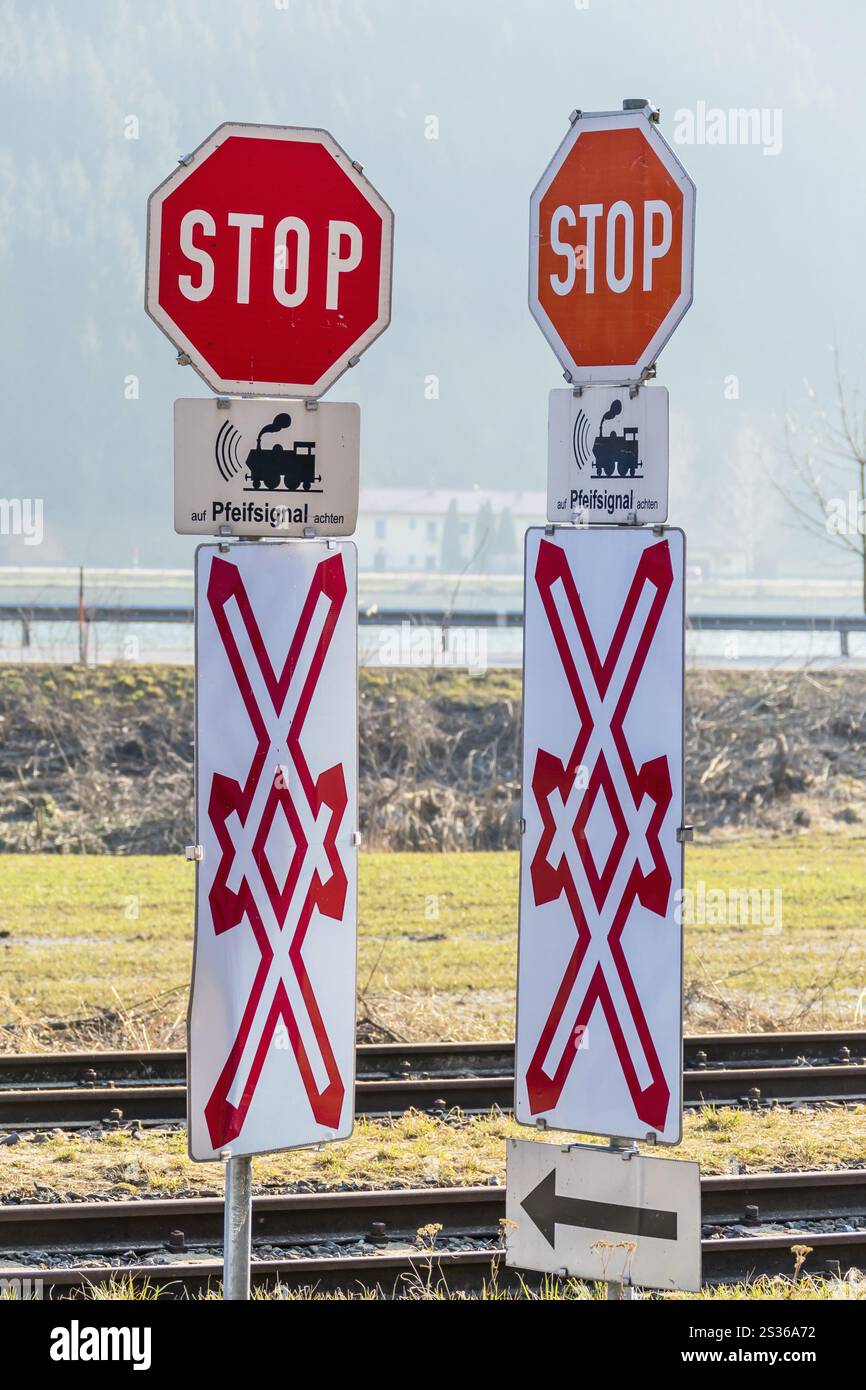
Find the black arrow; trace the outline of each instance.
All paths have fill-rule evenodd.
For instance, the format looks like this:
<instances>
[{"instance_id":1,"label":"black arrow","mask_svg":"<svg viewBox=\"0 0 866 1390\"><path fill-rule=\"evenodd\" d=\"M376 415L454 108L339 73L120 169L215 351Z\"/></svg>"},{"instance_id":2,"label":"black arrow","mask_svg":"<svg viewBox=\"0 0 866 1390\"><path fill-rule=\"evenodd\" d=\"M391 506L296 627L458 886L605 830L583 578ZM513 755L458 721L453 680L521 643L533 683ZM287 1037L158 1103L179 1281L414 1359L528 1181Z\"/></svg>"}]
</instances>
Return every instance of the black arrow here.
<instances>
[{"instance_id":1,"label":"black arrow","mask_svg":"<svg viewBox=\"0 0 866 1390\"><path fill-rule=\"evenodd\" d=\"M555 1228L557 1224L667 1240L677 1240L677 1213L653 1208L635 1207L599 1202L560 1195L556 1191L556 1172L552 1169L520 1204L551 1247L555 1249Z\"/></svg>"}]
</instances>

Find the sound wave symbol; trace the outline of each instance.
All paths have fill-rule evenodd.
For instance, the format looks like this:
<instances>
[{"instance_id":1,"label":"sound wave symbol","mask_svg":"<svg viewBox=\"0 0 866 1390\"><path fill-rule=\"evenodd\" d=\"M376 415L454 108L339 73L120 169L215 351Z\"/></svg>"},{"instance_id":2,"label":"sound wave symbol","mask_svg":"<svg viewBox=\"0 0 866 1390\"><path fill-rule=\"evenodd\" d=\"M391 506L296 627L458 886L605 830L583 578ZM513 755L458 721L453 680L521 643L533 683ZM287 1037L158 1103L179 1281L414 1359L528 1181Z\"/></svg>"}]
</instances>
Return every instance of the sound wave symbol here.
<instances>
[{"instance_id":1,"label":"sound wave symbol","mask_svg":"<svg viewBox=\"0 0 866 1390\"><path fill-rule=\"evenodd\" d=\"M589 444L590 432L589 420L581 408L575 421L573 433L573 450L578 469L582 469L589 462L591 455Z\"/></svg>"},{"instance_id":2,"label":"sound wave symbol","mask_svg":"<svg viewBox=\"0 0 866 1390\"><path fill-rule=\"evenodd\" d=\"M241 437L240 433L227 419L221 427L215 442L215 460L219 471L223 479L227 482L240 471L242 465L238 456L238 443Z\"/></svg>"}]
</instances>

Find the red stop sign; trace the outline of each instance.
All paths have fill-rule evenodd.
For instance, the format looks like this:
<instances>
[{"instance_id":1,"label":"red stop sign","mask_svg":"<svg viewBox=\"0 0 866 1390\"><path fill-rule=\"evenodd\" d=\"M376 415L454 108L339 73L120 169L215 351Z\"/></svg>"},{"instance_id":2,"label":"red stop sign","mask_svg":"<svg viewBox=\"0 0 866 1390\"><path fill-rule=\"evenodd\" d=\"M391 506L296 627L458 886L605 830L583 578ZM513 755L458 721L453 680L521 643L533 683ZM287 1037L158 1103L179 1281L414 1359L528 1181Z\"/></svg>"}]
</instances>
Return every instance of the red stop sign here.
<instances>
[{"instance_id":1,"label":"red stop sign","mask_svg":"<svg viewBox=\"0 0 866 1390\"><path fill-rule=\"evenodd\" d=\"M393 212L327 131L226 123L218 128L149 198L146 311L216 392L318 397L344 372L389 324L393 226Z\"/></svg>"},{"instance_id":2,"label":"red stop sign","mask_svg":"<svg viewBox=\"0 0 866 1390\"><path fill-rule=\"evenodd\" d=\"M695 190L690 178L644 109L578 116L532 195L529 306L571 381L578 383L619 384L637 382L652 364L691 303Z\"/></svg>"}]
</instances>

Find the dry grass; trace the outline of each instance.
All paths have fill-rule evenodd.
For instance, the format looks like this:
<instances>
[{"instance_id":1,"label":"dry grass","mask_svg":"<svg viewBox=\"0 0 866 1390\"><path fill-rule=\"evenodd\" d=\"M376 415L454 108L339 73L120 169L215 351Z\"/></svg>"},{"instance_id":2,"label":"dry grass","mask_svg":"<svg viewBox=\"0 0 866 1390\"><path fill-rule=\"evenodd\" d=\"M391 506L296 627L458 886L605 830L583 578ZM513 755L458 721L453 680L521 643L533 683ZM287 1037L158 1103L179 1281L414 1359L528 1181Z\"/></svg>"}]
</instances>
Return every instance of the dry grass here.
<instances>
[{"instance_id":1,"label":"dry grass","mask_svg":"<svg viewBox=\"0 0 866 1390\"><path fill-rule=\"evenodd\" d=\"M529 1133L504 1115L442 1119L411 1112L389 1122L358 1120L353 1136L346 1142L255 1158L254 1172L257 1191L291 1190L299 1182L321 1188L484 1184L504 1181L505 1138ZM83 1134L54 1132L39 1143L27 1137L1 1151L0 1199L26 1201L49 1198L128 1198L145 1193L218 1195L222 1190L222 1166L190 1162L184 1131L120 1130ZM710 1109L686 1116L683 1144L675 1150L653 1150L700 1162L705 1173L828 1168L862 1163L866 1146L866 1107L836 1107L797 1113L780 1107L764 1112ZM549 1142L562 1142L562 1136L551 1132Z\"/></svg>"},{"instance_id":2,"label":"dry grass","mask_svg":"<svg viewBox=\"0 0 866 1390\"><path fill-rule=\"evenodd\" d=\"M323 1292L312 1285L301 1289L276 1288L253 1291L254 1301L459 1301L597 1301L606 1299L606 1286L600 1283L590 1284L577 1280L544 1279L538 1288L525 1285L517 1291L507 1289L499 1283L498 1274L485 1284L479 1294L450 1290L447 1280L424 1268L422 1259L415 1273L399 1281L395 1288L386 1291L354 1290ZM866 1279L860 1271L852 1269L841 1279L801 1275L795 1279L782 1276L763 1278L747 1283L706 1287L697 1294L657 1294L637 1290L636 1298L649 1301L853 1301L866 1300ZM160 1286L156 1284L133 1285L129 1280L115 1278L90 1288L85 1296L91 1300L127 1300L150 1301L160 1297ZM222 1297L216 1289L200 1296L201 1301L214 1301Z\"/></svg>"},{"instance_id":3,"label":"dry grass","mask_svg":"<svg viewBox=\"0 0 866 1390\"><path fill-rule=\"evenodd\" d=\"M192 823L192 671L182 668L120 663L113 666L0 666L0 850L123 853L178 852L189 837ZM866 674L861 671L697 671L687 673L686 735L686 806L699 830L714 834L793 834L802 829L841 831L866 824ZM520 672L493 669L473 674L458 670L378 670L360 672L361 824L369 843L388 849L453 850L512 849L518 846Z\"/></svg>"}]
</instances>

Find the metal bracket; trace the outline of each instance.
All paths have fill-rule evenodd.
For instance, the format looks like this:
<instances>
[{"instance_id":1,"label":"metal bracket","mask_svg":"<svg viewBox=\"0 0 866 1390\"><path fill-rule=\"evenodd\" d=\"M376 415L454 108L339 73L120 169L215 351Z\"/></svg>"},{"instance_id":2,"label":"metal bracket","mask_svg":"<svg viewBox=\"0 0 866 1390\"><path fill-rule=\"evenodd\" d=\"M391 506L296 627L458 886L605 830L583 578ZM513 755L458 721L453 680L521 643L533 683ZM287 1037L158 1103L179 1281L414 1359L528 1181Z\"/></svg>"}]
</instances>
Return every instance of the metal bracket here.
<instances>
[{"instance_id":1,"label":"metal bracket","mask_svg":"<svg viewBox=\"0 0 866 1390\"><path fill-rule=\"evenodd\" d=\"M348 359L348 366L353 367L357 365L360 360L360 354L356 354Z\"/></svg>"},{"instance_id":2,"label":"metal bracket","mask_svg":"<svg viewBox=\"0 0 866 1390\"><path fill-rule=\"evenodd\" d=\"M627 1161L635 1157L639 1157L639 1152L636 1140L617 1136L611 1136L609 1140L608 1152L618 1153L623 1160Z\"/></svg>"},{"instance_id":3,"label":"metal bracket","mask_svg":"<svg viewBox=\"0 0 866 1390\"><path fill-rule=\"evenodd\" d=\"M352 166L359 174L363 172L363 166L356 160L352 160Z\"/></svg>"},{"instance_id":4,"label":"metal bracket","mask_svg":"<svg viewBox=\"0 0 866 1390\"><path fill-rule=\"evenodd\" d=\"M352 832L351 841L352 847L360 847L362 844L362 833L358 830Z\"/></svg>"},{"instance_id":5,"label":"metal bracket","mask_svg":"<svg viewBox=\"0 0 866 1390\"><path fill-rule=\"evenodd\" d=\"M555 535L555 524L551 523L547 523L545 526L545 535Z\"/></svg>"},{"instance_id":6,"label":"metal bracket","mask_svg":"<svg viewBox=\"0 0 866 1390\"><path fill-rule=\"evenodd\" d=\"M573 126L581 116L583 112L579 109L574 109L569 116L569 124Z\"/></svg>"},{"instance_id":7,"label":"metal bracket","mask_svg":"<svg viewBox=\"0 0 866 1390\"><path fill-rule=\"evenodd\" d=\"M655 524L652 528L654 535L659 536L664 536L665 526L662 524Z\"/></svg>"},{"instance_id":8,"label":"metal bracket","mask_svg":"<svg viewBox=\"0 0 866 1390\"><path fill-rule=\"evenodd\" d=\"M184 155L178 157L178 164L179 164L185 167L189 166L192 162L194 157L192 153Z\"/></svg>"},{"instance_id":9,"label":"metal bracket","mask_svg":"<svg viewBox=\"0 0 866 1390\"><path fill-rule=\"evenodd\" d=\"M203 845L198 844L185 846L185 857L188 862L202 862L204 855Z\"/></svg>"},{"instance_id":10,"label":"metal bracket","mask_svg":"<svg viewBox=\"0 0 866 1390\"><path fill-rule=\"evenodd\" d=\"M526 819L521 816L519 823L519 833L522 835L526 833Z\"/></svg>"},{"instance_id":11,"label":"metal bracket","mask_svg":"<svg viewBox=\"0 0 866 1390\"><path fill-rule=\"evenodd\" d=\"M645 98L624 99L622 105L624 111L632 111L634 110L645 111L649 120L655 123L659 123L660 113L659 108L649 100Z\"/></svg>"},{"instance_id":12,"label":"metal bracket","mask_svg":"<svg viewBox=\"0 0 866 1390\"><path fill-rule=\"evenodd\" d=\"M689 843L694 841L694 825L682 825L676 829L676 839L677 843Z\"/></svg>"},{"instance_id":13,"label":"metal bracket","mask_svg":"<svg viewBox=\"0 0 866 1390\"><path fill-rule=\"evenodd\" d=\"M187 366L191 365L191 357L184 351L179 351L176 358L177 364L183 366Z\"/></svg>"},{"instance_id":14,"label":"metal bracket","mask_svg":"<svg viewBox=\"0 0 866 1390\"><path fill-rule=\"evenodd\" d=\"M218 410L228 410L231 406L231 402L230 398L222 396L216 397L216 405Z\"/></svg>"},{"instance_id":15,"label":"metal bracket","mask_svg":"<svg viewBox=\"0 0 866 1390\"><path fill-rule=\"evenodd\" d=\"M303 537L307 539L314 539L316 535L315 527L308 525L303 527Z\"/></svg>"},{"instance_id":16,"label":"metal bracket","mask_svg":"<svg viewBox=\"0 0 866 1390\"><path fill-rule=\"evenodd\" d=\"M312 398L306 398L304 402L305 409L311 411L319 409L319 403L318 399Z\"/></svg>"}]
</instances>

